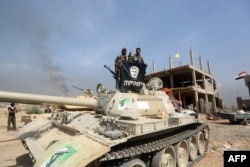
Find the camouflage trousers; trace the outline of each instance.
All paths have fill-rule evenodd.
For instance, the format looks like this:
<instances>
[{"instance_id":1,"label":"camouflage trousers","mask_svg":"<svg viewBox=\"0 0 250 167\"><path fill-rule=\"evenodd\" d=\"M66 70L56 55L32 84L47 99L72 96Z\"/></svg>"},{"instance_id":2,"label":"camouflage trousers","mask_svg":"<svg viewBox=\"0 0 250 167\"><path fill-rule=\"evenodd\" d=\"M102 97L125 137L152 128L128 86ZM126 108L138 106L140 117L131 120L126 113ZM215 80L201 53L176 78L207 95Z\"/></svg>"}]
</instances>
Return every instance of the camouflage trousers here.
<instances>
[{"instance_id":1,"label":"camouflage trousers","mask_svg":"<svg viewBox=\"0 0 250 167\"><path fill-rule=\"evenodd\" d=\"M7 129L10 130L10 127L12 123L13 129L16 129L16 120L15 116L8 116L8 124Z\"/></svg>"}]
</instances>

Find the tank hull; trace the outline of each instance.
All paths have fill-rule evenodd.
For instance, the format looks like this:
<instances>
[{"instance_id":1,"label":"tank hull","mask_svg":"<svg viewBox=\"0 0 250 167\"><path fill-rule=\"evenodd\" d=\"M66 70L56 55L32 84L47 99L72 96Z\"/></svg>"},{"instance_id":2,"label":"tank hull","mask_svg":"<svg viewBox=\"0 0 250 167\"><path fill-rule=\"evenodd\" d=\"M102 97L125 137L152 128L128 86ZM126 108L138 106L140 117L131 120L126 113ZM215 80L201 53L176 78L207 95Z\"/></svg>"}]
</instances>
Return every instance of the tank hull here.
<instances>
[{"instance_id":1,"label":"tank hull","mask_svg":"<svg viewBox=\"0 0 250 167\"><path fill-rule=\"evenodd\" d=\"M72 154L64 153L69 155L65 159L63 155L54 160L52 164L61 164L58 166L77 166L81 163L81 166L108 166L111 164L116 166L122 162L135 156L143 158L145 156L152 156L164 148L176 145L181 141L186 140L192 136L196 136L198 132L204 133L204 129L209 128L206 124L199 122L195 117L187 115L177 115L166 119L141 117L137 120L116 120L116 125L120 127L121 130L127 129L128 134L120 136L117 130L106 130L106 133L99 129L105 125L100 119L106 120L106 118L100 118L95 115L79 113L72 113L68 112L67 114L73 114L71 122L62 124L61 121L62 119L32 122L29 126L24 126L19 133L19 137L24 143L30 152L35 163L35 166L42 166L48 164L52 158L62 150L69 149ZM196 157L196 159L187 163L192 164L198 160L198 157L204 156L205 152L201 155ZM205 139L204 147L207 147L208 138ZM37 131L31 134L31 127L34 127L33 131Z\"/></svg>"}]
</instances>

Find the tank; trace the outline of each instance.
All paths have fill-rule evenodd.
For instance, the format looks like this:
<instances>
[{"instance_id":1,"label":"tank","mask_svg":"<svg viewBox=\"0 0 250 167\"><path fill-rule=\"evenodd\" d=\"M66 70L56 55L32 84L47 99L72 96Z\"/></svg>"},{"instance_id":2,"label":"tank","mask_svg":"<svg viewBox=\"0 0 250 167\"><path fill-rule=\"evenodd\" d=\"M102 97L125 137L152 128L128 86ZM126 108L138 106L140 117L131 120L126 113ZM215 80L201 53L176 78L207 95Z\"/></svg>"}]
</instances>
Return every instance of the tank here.
<instances>
[{"instance_id":1,"label":"tank","mask_svg":"<svg viewBox=\"0 0 250 167\"><path fill-rule=\"evenodd\" d=\"M163 86L162 79L155 77L150 79L148 83L143 82L145 73L146 65L133 62L123 62L119 75L108 68L112 73L116 81L116 91L109 91L101 84L97 84L97 93L95 98L81 99L65 97L47 96L10 92L0 92L0 101L7 101L23 103L43 103L85 106L92 108L94 112L69 111L65 110L59 113L54 113L47 119L40 119L29 123L19 130L18 138L23 142L24 147L29 150L35 166L44 166L48 167L56 166L117 167L181 167L192 166L206 155L209 139L209 127L207 123L200 119L194 111L184 110L178 111L174 106L173 102L166 92L162 91Z\"/></svg>"}]
</instances>

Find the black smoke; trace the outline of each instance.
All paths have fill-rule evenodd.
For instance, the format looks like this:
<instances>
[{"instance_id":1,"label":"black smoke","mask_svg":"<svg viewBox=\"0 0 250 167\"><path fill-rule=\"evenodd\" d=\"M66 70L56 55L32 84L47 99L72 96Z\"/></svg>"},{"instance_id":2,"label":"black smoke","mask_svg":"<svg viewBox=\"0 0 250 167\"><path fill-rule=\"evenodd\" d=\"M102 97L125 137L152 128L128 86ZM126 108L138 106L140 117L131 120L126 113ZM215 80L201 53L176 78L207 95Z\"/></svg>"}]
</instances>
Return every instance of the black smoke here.
<instances>
[{"instance_id":1,"label":"black smoke","mask_svg":"<svg viewBox=\"0 0 250 167\"><path fill-rule=\"evenodd\" d=\"M13 57L10 63L15 63L21 66L21 62L15 62L22 59L28 61L24 63L28 66L29 72L33 74L31 76L37 75L37 77L41 76L42 82L38 81L46 88L51 87L49 88L53 90L59 94L68 95L69 90L67 84L63 71L59 64L53 62L55 53L57 54L51 43L52 37L57 33L58 33L56 24L50 20L50 16L40 12L39 13L40 9L36 6L32 5L32 1L29 1L20 3L12 1L0 1L0 20L1 24L0 31L0 39L2 36L2 43L5 38L12 44L13 49L17 48L20 49L20 55L9 55L9 57ZM5 61L9 61L6 58ZM18 71L15 73L18 74ZM22 58L15 58L20 57Z\"/></svg>"}]
</instances>

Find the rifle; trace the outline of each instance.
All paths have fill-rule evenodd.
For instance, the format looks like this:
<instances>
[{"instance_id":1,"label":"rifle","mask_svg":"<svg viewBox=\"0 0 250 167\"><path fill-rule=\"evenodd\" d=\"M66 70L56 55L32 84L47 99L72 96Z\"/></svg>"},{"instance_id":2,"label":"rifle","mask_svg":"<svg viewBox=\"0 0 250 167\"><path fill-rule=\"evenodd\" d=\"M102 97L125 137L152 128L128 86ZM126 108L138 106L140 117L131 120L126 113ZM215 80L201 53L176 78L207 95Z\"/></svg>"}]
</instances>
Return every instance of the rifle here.
<instances>
[{"instance_id":1,"label":"rifle","mask_svg":"<svg viewBox=\"0 0 250 167\"><path fill-rule=\"evenodd\" d=\"M109 68L111 67L107 67L105 64L104 67L110 71L113 75L113 78L116 79L117 79L117 75L115 71L114 73L114 71Z\"/></svg>"},{"instance_id":2,"label":"rifle","mask_svg":"<svg viewBox=\"0 0 250 167\"><path fill-rule=\"evenodd\" d=\"M78 89L82 91L84 91L84 89L77 87L72 85L72 87Z\"/></svg>"}]
</instances>

